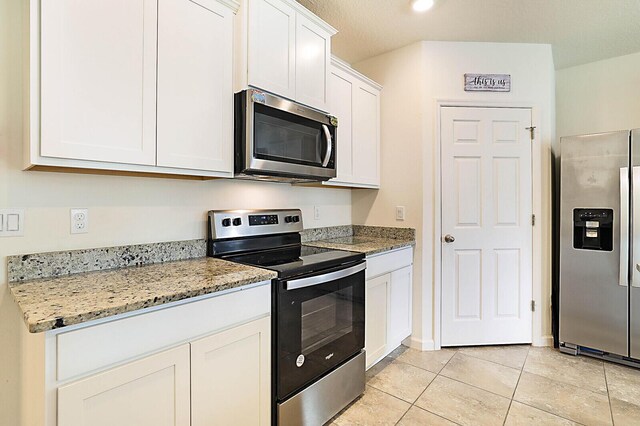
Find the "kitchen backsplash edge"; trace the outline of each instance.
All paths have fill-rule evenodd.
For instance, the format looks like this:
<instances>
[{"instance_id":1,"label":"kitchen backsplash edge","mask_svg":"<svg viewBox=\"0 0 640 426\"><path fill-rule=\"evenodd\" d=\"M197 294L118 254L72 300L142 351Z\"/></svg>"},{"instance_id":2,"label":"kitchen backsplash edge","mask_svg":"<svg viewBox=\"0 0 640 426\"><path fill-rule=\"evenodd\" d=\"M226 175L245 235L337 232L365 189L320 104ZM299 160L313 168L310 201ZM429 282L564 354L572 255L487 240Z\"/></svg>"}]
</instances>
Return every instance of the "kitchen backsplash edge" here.
<instances>
[{"instance_id":1,"label":"kitchen backsplash edge","mask_svg":"<svg viewBox=\"0 0 640 426\"><path fill-rule=\"evenodd\" d=\"M206 239L131 245L111 247L8 256L7 261L8 282L14 285L36 279L59 277L75 274L137 266L206 257ZM354 236L396 239L415 239L415 229L356 225L345 225L306 229L301 232L302 243Z\"/></svg>"}]
</instances>

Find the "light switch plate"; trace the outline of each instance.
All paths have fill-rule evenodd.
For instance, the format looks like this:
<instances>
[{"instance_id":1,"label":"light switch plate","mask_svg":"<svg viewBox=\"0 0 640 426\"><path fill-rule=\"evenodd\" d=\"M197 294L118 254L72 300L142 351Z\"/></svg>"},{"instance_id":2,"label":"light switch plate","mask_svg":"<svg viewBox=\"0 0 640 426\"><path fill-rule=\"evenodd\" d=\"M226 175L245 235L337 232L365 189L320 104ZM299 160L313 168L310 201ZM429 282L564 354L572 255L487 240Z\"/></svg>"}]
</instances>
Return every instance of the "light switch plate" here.
<instances>
[{"instance_id":1,"label":"light switch plate","mask_svg":"<svg viewBox=\"0 0 640 426\"><path fill-rule=\"evenodd\" d=\"M405 219L405 207L403 206L397 206L396 209L396 220L400 221L404 221Z\"/></svg>"},{"instance_id":2,"label":"light switch plate","mask_svg":"<svg viewBox=\"0 0 640 426\"><path fill-rule=\"evenodd\" d=\"M16 237L24 235L24 218L25 214L23 209L0 209L0 237Z\"/></svg>"}]
</instances>

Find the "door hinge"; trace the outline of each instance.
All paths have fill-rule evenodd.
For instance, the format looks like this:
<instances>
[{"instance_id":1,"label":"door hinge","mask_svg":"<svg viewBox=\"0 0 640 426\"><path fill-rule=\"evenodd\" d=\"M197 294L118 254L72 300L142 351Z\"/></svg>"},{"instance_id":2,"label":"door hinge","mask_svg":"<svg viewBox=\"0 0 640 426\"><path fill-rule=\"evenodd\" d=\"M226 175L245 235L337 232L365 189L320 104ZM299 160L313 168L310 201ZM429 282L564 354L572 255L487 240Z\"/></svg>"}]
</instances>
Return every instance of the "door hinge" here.
<instances>
[{"instance_id":1,"label":"door hinge","mask_svg":"<svg viewBox=\"0 0 640 426\"><path fill-rule=\"evenodd\" d=\"M535 131L536 127L534 126L530 126L532 127L526 127L526 130L529 130L530 134L531 141L533 141L535 138Z\"/></svg>"},{"instance_id":2,"label":"door hinge","mask_svg":"<svg viewBox=\"0 0 640 426\"><path fill-rule=\"evenodd\" d=\"M534 312L535 312L535 309L536 305L535 300L531 300L531 311Z\"/></svg>"},{"instance_id":3,"label":"door hinge","mask_svg":"<svg viewBox=\"0 0 640 426\"><path fill-rule=\"evenodd\" d=\"M535 214L532 214L532 218L531 220L532 226L535 226L536 220L536 218Z\"/></svg>"}]
</instances>

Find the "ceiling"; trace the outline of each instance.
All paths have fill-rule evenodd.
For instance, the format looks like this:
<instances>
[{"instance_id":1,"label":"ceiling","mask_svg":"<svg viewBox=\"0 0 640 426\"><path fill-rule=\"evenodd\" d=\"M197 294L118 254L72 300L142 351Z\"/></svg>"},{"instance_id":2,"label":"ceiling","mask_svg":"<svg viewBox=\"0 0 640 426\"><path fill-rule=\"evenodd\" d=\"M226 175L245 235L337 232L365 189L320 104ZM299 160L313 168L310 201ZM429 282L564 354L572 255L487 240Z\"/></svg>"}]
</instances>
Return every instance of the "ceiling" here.
<instances>
[{"instance_id":1,"label":"ceiling","mask_svg":"<svg viewBox=\"0 0 640 426\"><path fill-rule=\"evenodd\" d=\"M333 39L333 52L342 59L352 63L401 47L420 40L534 43L552 44L555 66L558 69L640 51L640 0L436 0L436 6L424 14L413 13L409 0L297 0L340 31Z\"/></svg>"}]
</instances>

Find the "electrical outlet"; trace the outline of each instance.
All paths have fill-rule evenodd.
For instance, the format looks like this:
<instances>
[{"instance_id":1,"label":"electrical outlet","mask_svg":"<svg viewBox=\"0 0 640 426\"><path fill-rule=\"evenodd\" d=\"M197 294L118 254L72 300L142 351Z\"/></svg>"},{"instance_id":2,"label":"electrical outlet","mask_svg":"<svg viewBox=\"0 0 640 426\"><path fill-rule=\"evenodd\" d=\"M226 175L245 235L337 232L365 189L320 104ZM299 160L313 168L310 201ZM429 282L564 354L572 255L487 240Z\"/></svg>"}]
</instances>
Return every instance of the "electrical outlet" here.
<instances>
[{"instance_id":1,"label":"electrical outlet","mask_svg":"<svg viewBox=\"0 0 640 426\"><path fill-rule=\"evenodd\" d=\"M404 221L405 219L405 207L403 206L397 206L396 209L396 220L400 221Z\"/></svg>"},{"instance_id":2,"label":"electrical outlet","mask_svg":"<svg viewBox=\"0 0 640 426\"><path fill-rule=\"evenodd\" d=\"M71 234L89 233L89 214L88 209L71 209L70 212Z\"/></svg>"},{"instance_id":3,"label":"electrical outlet","mask_svg":"<svg viewBox=\"0 0 640 426\"><path fill-rule=\"evenodd\" d=\"M318 206L314 206L314 220L319 220L320 218L320 207Z\"/></svg>"}]
</instances>

